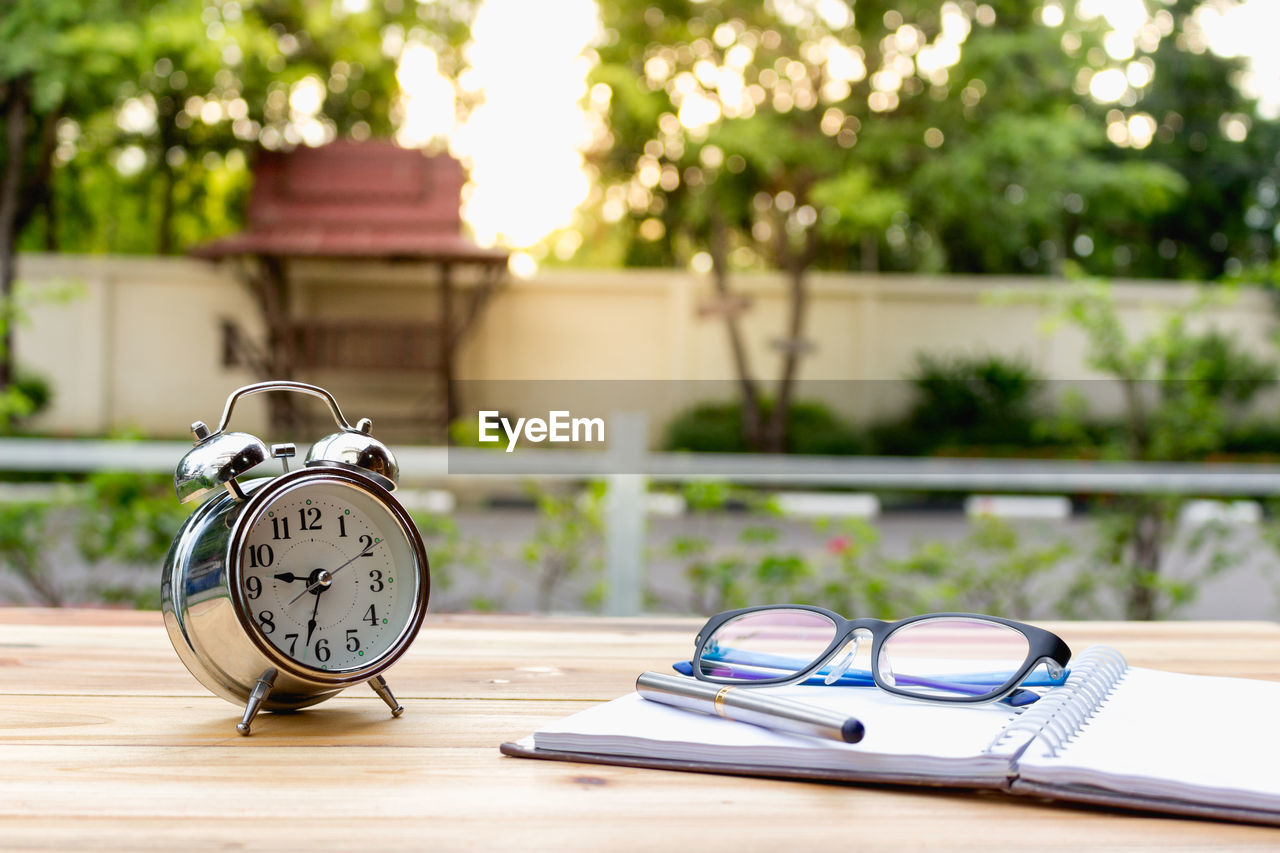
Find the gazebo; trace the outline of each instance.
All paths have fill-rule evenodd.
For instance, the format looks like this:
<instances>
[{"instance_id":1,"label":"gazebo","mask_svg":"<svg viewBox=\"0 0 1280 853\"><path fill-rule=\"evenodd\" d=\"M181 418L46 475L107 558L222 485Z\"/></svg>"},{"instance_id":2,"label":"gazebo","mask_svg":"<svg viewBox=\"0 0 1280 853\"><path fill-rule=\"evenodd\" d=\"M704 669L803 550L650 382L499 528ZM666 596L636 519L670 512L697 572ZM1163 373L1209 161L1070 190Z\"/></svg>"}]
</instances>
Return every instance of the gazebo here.
<instances>
[{"instance_id":1,"label":"gazebo","mask_svg":"<svg viewBox=\"0 0 1280 853\"><path fill-rule=\"evenodd\" d=\"M338 141L319 148L300 148L289 152L261 151L256 161L246 230L193 249L195 257L235 261L237 273L250 289L261 314L265 340L255 340L235 318L223 319L223 364L248 367L264 378L294 379L320 371L363 371L367 375L416 372L439 388L437 405L414 418L433 432L446 426L458 410L453 381L456 349L492 293L504 279L508 253L477 246L463 235L459 208L464 176L460 163L447 155L428 155L387 142ZM382 316L372 310L337 319L309 314L290 267L303 260L391 262L424 266L424 285L435 289L436 309L427 316ZM270 395L272 427L288 428L298 421L291 395ZM477 273L471 286L459 288L454 274L464 268Z\"/></svg>"}]
</instances>

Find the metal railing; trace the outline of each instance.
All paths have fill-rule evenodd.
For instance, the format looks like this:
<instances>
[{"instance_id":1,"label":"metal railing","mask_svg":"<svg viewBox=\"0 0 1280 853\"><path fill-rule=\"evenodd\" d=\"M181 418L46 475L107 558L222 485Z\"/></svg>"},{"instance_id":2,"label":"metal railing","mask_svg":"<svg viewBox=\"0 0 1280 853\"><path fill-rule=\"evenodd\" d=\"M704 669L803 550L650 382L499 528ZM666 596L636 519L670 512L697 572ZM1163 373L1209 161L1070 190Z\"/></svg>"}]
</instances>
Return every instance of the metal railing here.
<instances>
[{"instance_id":1,"label":"metal railing","mask_svg":"<svg viewBox=\"0 0 1280 853\"><path fill-rule=\"evenodd\" d=\"M421 446L397 448L402 484L437 485L447 479L605 479L608 488L604 514L606 613L625 616L641 612L646 498L649 482L680 482L702 479L757 486L821 486L876 491L940 491L1025 494L1161 494L1210 497L1256 497L1280 494L1280 464L1075 461L977 458L832 457L651 452L648 448L648 426L643 416L622 412L611 417L610 449L603 451L539 450L511 454L486 450ZM88 472L107 469L170 474L191 445L187 442L0 438L0 471L45 472Z\"/></svg>"}]
</instances>

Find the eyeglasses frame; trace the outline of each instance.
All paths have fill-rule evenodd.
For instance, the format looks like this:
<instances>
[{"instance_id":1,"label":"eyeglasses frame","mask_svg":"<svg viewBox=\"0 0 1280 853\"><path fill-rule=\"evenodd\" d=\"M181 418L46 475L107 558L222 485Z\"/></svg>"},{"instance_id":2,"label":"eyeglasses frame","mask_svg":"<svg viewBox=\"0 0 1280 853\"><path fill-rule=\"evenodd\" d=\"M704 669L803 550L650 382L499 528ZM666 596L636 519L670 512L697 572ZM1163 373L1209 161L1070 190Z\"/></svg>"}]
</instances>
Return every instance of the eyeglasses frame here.
<instances>
[{"instance_id":1,"label":"eyeglasses frame","mask_svg":"<svg viewBox=\"0 0 1280 853\"><path fill-rule=\"evenodd\" d=\"M784 686L804 681L830 662L850 640L856 631L866 629L871 635L871 674L876 686L888 692L918 700L951 704L982 704L1000 701L1015 691L1041 663L1049 664L1050 676L1057 679L1064 672L1072 654L1068 645L1054 633L1025 623L988 615L960 612L943 612L922 614L894 621L871 618L848 619L833 611L812 605L780 604L749 607L726 611L711 617L696 636L694 654L691 660L694 678L705 682L746 687ZM1028 640L1028 654L1021 667L998 690L979 696L926 696L885 683L880 674L879 657L883 645L897 630L918 622L942 618L961 618L995 623L1020 631ZM771 610L796 610L812 612L830 619L837 628L832 641L807 669L790 675L750 681L717 678L703 674L699 665L707 642L720 627L737 617Z\"/></svg>"}]
</instances>

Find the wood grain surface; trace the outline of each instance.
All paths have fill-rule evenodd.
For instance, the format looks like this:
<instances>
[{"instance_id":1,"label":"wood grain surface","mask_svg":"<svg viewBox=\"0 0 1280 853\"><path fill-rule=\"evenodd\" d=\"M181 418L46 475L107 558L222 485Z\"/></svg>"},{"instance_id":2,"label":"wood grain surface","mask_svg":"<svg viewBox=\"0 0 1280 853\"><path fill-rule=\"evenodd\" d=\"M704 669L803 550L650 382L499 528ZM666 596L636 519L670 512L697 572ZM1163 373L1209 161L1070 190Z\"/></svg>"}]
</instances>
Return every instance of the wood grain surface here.
<instances>
[{"instance_id":1,"label":"wood grain surface","mask_svg":"<svg viewBox=\"0 0 1280 853\"><path fill-rule=\"evenodd\" d=\"M690 651L698 620L671 618L606 619L511 616L432 616L412 649L386 676L408 711L394 720L371 691L358 687L301 714L260 717L250 738L234 733L239 709L208 694L180 665L156 613L102 610L0 609L0 850L260 850L359 851L487 849L601 850L960 849L1280 849L1280 829L1133 814L961 791L802 783L517 759L500 756L497 745L594 703L629 692L640 670L664 669ZM1190 672L1280 680L1280 626L1248 622L1058 623L1054 627L1077 651L1097 642L1116 646L1136 665Z\"/></svg>"}]
</instances>

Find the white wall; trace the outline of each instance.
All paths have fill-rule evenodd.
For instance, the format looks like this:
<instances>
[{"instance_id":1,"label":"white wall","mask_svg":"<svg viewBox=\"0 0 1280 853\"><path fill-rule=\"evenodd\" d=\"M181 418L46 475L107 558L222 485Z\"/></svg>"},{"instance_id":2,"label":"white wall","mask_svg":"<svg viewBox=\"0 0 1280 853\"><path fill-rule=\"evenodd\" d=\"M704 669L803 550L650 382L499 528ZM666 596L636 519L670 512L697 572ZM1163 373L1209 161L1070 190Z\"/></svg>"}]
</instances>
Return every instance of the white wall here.
<instances>
[{"instance_id":1,"label":"white wall","mask_svg":"<svg viewBox=\"0 0 1280 853\"><path fill-rule=\"evenodd\" d=\"M193 259L25 254L18 269L29 318L16 332L17 363L52 380L55 402L34 426L52 433L99 434L132 428L157 437L185 435L191 420L215 421L230 390L261 378L221 366L219 323L227 317L254 331L260 329L255 303L230 270ZM548 271L528 280L510 279L484 312L457 360L459 379L581 379L728 380L734 376L722 320L697 313L709 299L709 282L683 271ZM1064 325L1050 334L1045 309L1028 299L1070 284L1041 279L814 274L806 337L815 347L802 363L801 378L814 380L901 379L910 372L917 351L1021 354L1051 379L1093 377L1083 362L1084 342L1078 332ZM433 275L425 267L310 263L299 267L293 309L309 316L430 320L438 314ZM780 276L756 275L739 278L737 287L754 301L744 321L753 364L764 377L776 374L779 355L768 343L783 336L786 294ZM1247 289L1230 302L1205 311L1203 321L1229 331L1252 349L1268 348L1275 312L1264 293ZM296 377L328 386L355 418L364 402L424 394L427 383L407 375L366 376L337 373ZM1192 298L1192 288L1182 283L1128 283L1114 287L1124 320L1131 329L1150 328L1170 306ZM900 383L869 383L827 402L863 421L901 406L905 390ZM259 397L237 407L234 427L261 431L265 411ZM1015 294L1018 301L992 297L996 293Z\"/></svg>"}]
</instances>

